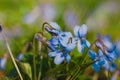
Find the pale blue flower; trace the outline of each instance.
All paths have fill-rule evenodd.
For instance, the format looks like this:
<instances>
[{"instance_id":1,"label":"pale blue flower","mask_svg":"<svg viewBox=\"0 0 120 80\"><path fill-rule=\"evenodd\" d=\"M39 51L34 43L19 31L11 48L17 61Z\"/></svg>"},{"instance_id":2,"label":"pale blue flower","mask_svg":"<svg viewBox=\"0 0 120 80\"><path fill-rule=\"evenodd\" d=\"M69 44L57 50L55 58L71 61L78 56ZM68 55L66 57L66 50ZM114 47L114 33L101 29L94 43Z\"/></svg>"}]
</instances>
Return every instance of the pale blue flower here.
<instances>
[{"instance_id":1,"label":"pale blue flower","mask_svg":"<svg viewBox=\"0 0 120 80\"><path fill-rule=\"evenodd\" d=\"M71 57L70 56L69 54L76 46L77 39L72 37L72 34L69 32L62 32L57 36L55 36L55 38L53 35L52 39L54 37L54 38L54 39L49 40L49 43L51 44L48 45L50 50L51 50L48 55L50 56L48 57L54 57L54 62L55 64L59 64L63 62L64 58L66 61L66 62L70 62Z\"/></svg>"},{"instance_id":2,"label":"pale blue flower","mask_svg":"<svg viewBox=\"0 0 120 80\"><path fill-rule=\"evenodd\" d=\"M65 51L69 52L75 48L76 46L77 38L73 38L72 34L69 32L61 32L63 33L59 34L59 42L61 46L61 47L65 49Z\"/></svg>"},{"instance_id":3,"label":"pale blue flower","mask_svg":"<svg viewBox=\"0 0 120 80\"><path fill-rule=\"evenodd\" d=\"M84 23L81 27L79 26L75 26L74 31L75 36L79 39L78 42L78 51L82 53L84 53L84 48L89 48L90 46L89 40L88 42L85 38L87 33L87 27Z\"/></svg>"}]
</instances>

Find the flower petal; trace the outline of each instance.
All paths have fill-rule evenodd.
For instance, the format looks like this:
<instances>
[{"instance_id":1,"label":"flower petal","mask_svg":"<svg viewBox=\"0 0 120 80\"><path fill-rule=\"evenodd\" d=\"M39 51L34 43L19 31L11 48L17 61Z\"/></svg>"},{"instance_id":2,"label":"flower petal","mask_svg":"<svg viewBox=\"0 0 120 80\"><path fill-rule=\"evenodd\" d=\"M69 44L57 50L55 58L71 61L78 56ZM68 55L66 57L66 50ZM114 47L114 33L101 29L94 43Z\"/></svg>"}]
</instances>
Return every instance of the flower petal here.
<instances>
[{"instance_id":1,"label":"flower petal","mask_svg":"<svg viewBox=\"0 0 120 80\"><path fill-rule=\"evenodd\" d=\"M57 51L53 51L55 52L49 52L48 55L50 57L55 57L57 55Z\"/></svg>"},{"instance_id":2,"label":"flower petal","mask_svg":"<svg viewBox=\"0 0 120 80\"><path fill-rule=\"evenodd\" d=\"M67 52L65 56L66 62L70 62L71 57Z\"/></svg>"},{"instance_id":3,"label":"flower petal","mask_svg":"<svg viewBox=\"0 0 120 80\"><path fill-rule=\"evenodd\" d=\"M78 37L78 33L80 28L80 26L75 26L74 29L74 35Z\"/></svg>"},{"instance_id":4,"label":"flower petal","mask_svg":"<svg viewBox=\"0 0 120 80\"><path fill-rule=\"evenodd\" d=\"M95 44L98 48L103 49L103 47L102 43L101 43L98 41L96 41Z\"/></svg>"},{"instance_id":5,"label":"flower petal","mask_svg":"<svg viewBox=\"0 0 120 80\"><path fill-rule=\"evenodd\" d=\"M63 53L58 53L54 59L54 63L57 64L61 64L63 62L64 58Z\"/></svg>"},{"instance_id":6,"label":"flower petal","mask_svg":"<svg viewBox=\"0 0 120 80\"><path fill-rule=\"evenodd\" d=\"M98 50L98 55L99 57L103 56L103 53L101 49Z\"/></svg>"},{"instance_id":7,"label":"flower petal","mask_svg":"<svg viewBox=\"0 0 120 80\"><path fill-rule=\"evenodd\" d=\"M95 71L98 72L100 71L100 66L96 63L95 62L92 66Z\"/></svg>"},{"instance_id":8,"label":"flower petal","mask_svg":"<svg viewBox=\"0 0 120 80\"><path fill-rule=\"evenodd\" d=\"M86 48L90 48L90 44L91 45L89 41L85 40L85 44Z\"/></svg>"},{"instance_id":9,"label":"flower petal","mask_svg":"<svg viewBox=\"0 0 120 80\"><path fill-rule=\"evenodd\" d=\"M105 62L102 66L106 69L104 70L109 70L110 66L110 65L106 59Z\"/></svg>"},{"instance_id":10,"label":"flower petal","mask_svg":"<svg viewBox=\"0 0 120 80\"><path fill-rule=\"evenodd\" d=\"M59 47L57 46L59 45L58 38L53 36L49 41L51 42L49 43L55 47Z\"/></svg>"},{"instance_id":11,"label":"flower petal","mask_svg":"<svg viewBox=\"0 0 120 80\"><path fill-rule=\"evenodd\" d=\"M93 61L96 57L97 57L97 55L94 51L90 50L89 51L89 55Z\"/></svg>"},{"instance_id":12,"label":"flower petal","mask_svg":"<svg viewBox=\"0 0 120 80\"><path fill-rule=\"evenodd\" d=\"M117 66L116 64L112 63L110 67L110 71L113 72Z\"/></svg>"},{"instance_id":13,"label":"flower petal","mask_svg":"<svg viewBox=\"0 0 120 80\"><path fill-rule=\"evenodd\" d=\"M69 42L70 38L72 38L72 34L69 32L61 32L63 33L59 34L59 40L60 44L64 47L67 47L67 45Z\"/></svg>"},{"instance_id":14,"label":"flower petal","mask_svg":"<svg viewBox=\"0 0 120 80\"><path fill-rule=\"evenodd\" d=\"M84 46L82 45L80 40L78 40L78 51L82 53L83 52Z\"/></svg>"},{"instance_id":15,"label":"flower petal","mask_svg":"<svg viewBox=\"0 0 120 80\"><path fill-rule=\"evenodd\" d=\"M85 37L85 36L87 32L87 25L84 24L80 27L79 32L79 37Z\"/></svg>"},{"instance_id":16,"label":"flower petal","mask_svg":"<svg viewBox=\"0 0 120 80\"><path fill-rule=\"evenodd\" d=\"M55 22L49 22L49 23L54 29L59 30L60 30L60 26Z\"/></svg>"}]
</instances>

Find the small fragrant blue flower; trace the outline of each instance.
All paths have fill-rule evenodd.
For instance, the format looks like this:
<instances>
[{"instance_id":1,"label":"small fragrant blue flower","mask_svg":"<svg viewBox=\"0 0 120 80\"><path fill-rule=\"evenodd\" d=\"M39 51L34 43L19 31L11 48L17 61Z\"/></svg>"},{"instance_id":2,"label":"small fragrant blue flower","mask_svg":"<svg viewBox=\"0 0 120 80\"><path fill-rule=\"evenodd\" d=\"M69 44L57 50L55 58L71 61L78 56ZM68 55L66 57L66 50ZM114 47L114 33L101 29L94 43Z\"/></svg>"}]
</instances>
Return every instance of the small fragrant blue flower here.
<instances>
[{"instance_id":1,"label":"small fragrant blue flower","mask_svg":"<svg viewBox=\"0 0 120 80\"><path fill-rule=\"evenodd\" d=\"M84 23L81 27L79 26L75 26L74 31L75 36L79 39L78 42L78 51L82 53L84 53L84 49L85 47L88 48L90 47L90 45L89 41L86 40L85 37L87 33L87 27Z\"/></svg>"},{"instance_id":2,"label":"small fragrant blue flower","mask_svg":"<svg viewBox=\"0 0 120 80\"><path fill-rule=\"evenodd\" d=\"M56 41L49 40L50 44L49 43L49 47L51 51L50 53L49 51L49 55L48 53L49 57L54 57L54 62L55 64L59 64L62 63L62 62L65 58L66 62L70 62L71 57L70 56L69 54L76 46L77 39L72 37L72 34L69 32L62 32L57 36L56 37L58 38L54 39ZM57 47L54 45L52 44L57 44L58 46Z\"/></svg>"},{"instance_id":3,"label":"small fragrant blue flower","mask_svg":"<svg viewBox=\"0 0 120 80\"><path fill-rule=\"evenodd\" d=\"M56 32L53 31L57 31L60 33L57 33L57 35L51 35L51 39L47 42L48 46L48 47L50 50L49 54L48 55L49 57L53 57L54 58L54 62L55 64L59 64L63 62L64 58L66 61L66 62L70 62L71 57L70 57L69 53L76 47L76 44L78 40L78 38L73 38L72 34L69 32L63 32L61 31L59 26L55 23L49 23L52 27L53 28L46 27L46 28L48 32L54 34L52 33L56 34Z\"/></svg>"},{"instance_id":4,"label":"small fragrant blue flower","mask_svg":"<svg viewBox=\"0 0 120 80\"><path fill-rule=\"evenodd\" d=\"M72 34L69 32L61 32L63 33L59 34L59 42L62 48L64 48L65 51L69 52L75 48L76 46L77 39L76 38L72 38Z\"/></svg>"}]
</instances>

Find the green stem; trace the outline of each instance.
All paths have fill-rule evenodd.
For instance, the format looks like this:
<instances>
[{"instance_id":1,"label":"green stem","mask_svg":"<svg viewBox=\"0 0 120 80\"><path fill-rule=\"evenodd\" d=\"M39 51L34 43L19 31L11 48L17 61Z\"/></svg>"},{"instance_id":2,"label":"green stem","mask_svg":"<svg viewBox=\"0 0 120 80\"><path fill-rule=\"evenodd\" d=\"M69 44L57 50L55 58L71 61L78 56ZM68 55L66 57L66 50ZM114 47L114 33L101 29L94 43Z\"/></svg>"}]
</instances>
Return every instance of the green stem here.
<instances>
[{"instance_id":1,"label":"green stem","mask_svg":"<svg viewBox=\"0 0 120 80\"><path fill-rule=\"evenodd\" d=\"M110 80L111 76L110 71L108 71L108 80Z\"/></svg>"},{"instance_id":2,"label":"green stem","mask_svg":"<svg viewBox=\"0 0 120 80\"><path fill-rule=\"evenodd\" d=\"M19 76L21 80L23 80L23 78L18 67L16 63L13 55L8 42L7 39L7 38L4 33L4 32L3 30L3 34L2 34L5 42L8 50L13 63Z\"/></svg>"},{"instance_id":3,"label":"green stem","mask_svg":"<svg viewBox=\"0 0 120 80\"><path fill-rule=\"evenodd\" d=\"M37 80L36 73L36 66L35 55L36 51L35 50L35 37L34 35L33 44L33 69L34 73L33 71L34 75L34 80ZM35 33L35 35L36 35L36 34Z\"/></svg>"},{"instance_id":4,"label":"green stem","mask_svg":"<svg viewBox=\"0 0 120 80\"><path fill-rule=\"evenodd\" d=\"M39 40L39 53L41 61L40 64L40 69L38 77L38 80L40 80L41 76L42 64L42 58L43 58L41 50L42 46L42 44Z\"/></svg>"},{"instance_id":5,"label":"green stem","mask_svg":"<svg viewBox=\"0 0 120 80\"><path fill-rule=\"evenodd\" d=\"M88 52L92 47L96 41L96 39L91 45L89 49L83 54L82 59L80 59L81 66L83 63L84 63L87 58L87 54ZM81 68L80 66L75 74L70 80L75 80L78 76L80 74ZM83 72L83 71L82 70L82 72ZM77 77L76 78L76 76L77 76Z\"/></svg>"}]
</instances>

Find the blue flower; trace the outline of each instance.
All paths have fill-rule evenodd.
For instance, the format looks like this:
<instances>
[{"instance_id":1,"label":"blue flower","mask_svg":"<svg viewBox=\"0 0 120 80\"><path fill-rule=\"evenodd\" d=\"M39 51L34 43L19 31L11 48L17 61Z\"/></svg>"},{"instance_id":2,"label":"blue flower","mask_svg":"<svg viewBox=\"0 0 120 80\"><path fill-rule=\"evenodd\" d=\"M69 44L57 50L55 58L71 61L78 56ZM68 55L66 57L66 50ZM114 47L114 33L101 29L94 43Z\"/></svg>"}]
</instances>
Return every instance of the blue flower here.
<instances>
[{"instance_id":1,"label":"blue flower","mask_svg":"<svg viewBox=\"0 0 120 80\"><path fill-rule=\"evenodd\" d=\"M86 47L87 48L91 47L90 46L89 40L88 42L85 38L87 33L87 27L84 23L81 27L79 26L75 26L74 31L75 36L78 38L78 51L82 53L84 53L84 48Z\"/></svg>"},{"instance_id":2,"label":"blue flower","mask_svg":"<svg viewBox=\"0 0 120 80\"><path fill-rule=\"evenodd\" d=\"M98 54L98 55L93 51L89 51L89 54L92 60L96 60L97 57L98 61L97 61L93 64L93 68L97 71L101 70L100 69L100 62L102 61L105 63L101 65L104 69L108 70L112 71L111 72L115 70L116 66L115 61L118 57L118 52L115 44L112 43L110 39L110 36L107 35L105 36L104 37L99 34L97 37L97 39L95 43L98 49L99 49ZM101 55L103 57L100 57L100 53Z\"/></svg>"},{"instance_id":3,"label":"blue flower","mask_svg":"<svg viewBox=\"0 0 120 80\"><path fill-rule=\"evenodd\" d=\"M63 62L64 58L66 61L67 62L69 62L71 58L69 54L76 46L77 39L72 37L72 34L69 32L61 32L58 36L54 37L54 39L49 40L50 45L49 43L48 45L50 50L51 50L48 55L50 56L48 57L54 57L54 62L55 64L59 64ZM57 43L57 47L55 46Z\"/></svg>"},{"instance_id":4,"label":"blue flower","mask_svg":"<svg viewBox=\"0 0 120 80\"><path fill-rule=\"evenodd\" d=\"M93 61L95 61L92 65L93 69L97 72L101 71L100 70L100 68L103 64L104 66L104 64L106 60L104 57L104 56L101 50L98 51L98 53L97 55L94 51L90 50L89 51L89 55Z\"/></svg>"},{"instance_id":5,"label":"blue flower","mask_svg":"<svg viewBox=\"0 0 120 80\"><path fill-rule=\"evenodd\" d=\"M60 44L62 48L64 48L65 51L69 52L75 48L76 46L77 38L73 38L72 34L69 32L63 32L59 34L59 39L58 39Z\"/></svg>"},{"instance_id":6,"label":"blue flower","mask_svg":"<svg viewBox=\"0 0 120 80\"><path fill-rule=\"evenodd\" d=\"M109 61L112 61L117 59L119 55L116 47L116 44L113 44L110 39L110 37L111 36L107 35L103 37L99 34L97 39L96 42L96 46L103 51L104 54Z\"/></svg>"}]
</instances>

